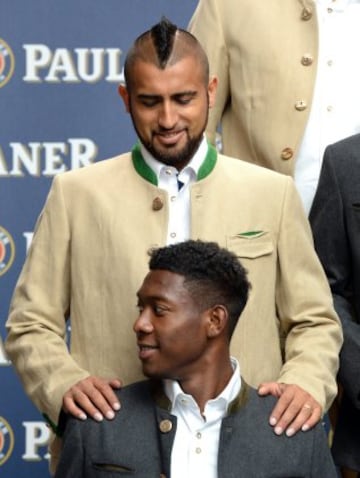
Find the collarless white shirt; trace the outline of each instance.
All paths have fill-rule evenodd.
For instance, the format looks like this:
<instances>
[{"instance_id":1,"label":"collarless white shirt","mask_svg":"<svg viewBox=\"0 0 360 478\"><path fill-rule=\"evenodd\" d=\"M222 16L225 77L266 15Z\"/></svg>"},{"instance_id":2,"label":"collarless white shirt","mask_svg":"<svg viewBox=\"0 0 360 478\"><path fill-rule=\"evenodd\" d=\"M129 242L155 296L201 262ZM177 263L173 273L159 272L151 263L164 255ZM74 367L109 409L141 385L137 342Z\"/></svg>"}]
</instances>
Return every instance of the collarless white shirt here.
<instances>
[{"instance_id":1,"label":"collarless white shirt","mask_svg":"<svg viewBox=\"0 0 360 478\"><path fill-rule=\"evenodd\" d=\"M177 417L177 428L171 456L171 478L219 478L217 470L219 441L221 422L226 415L230 403L238 396L241 387L240 368L237 360L231 356L231 361L234 372L229 382L223 391L214 399L208 401L205 406L203 415L201 415L199 407L192 396L184 393L177 381L169 380L164 380L164 386L165 392L172 404L171 413Z\"/></svg>"},{"instance_id":2,"label":"collarless white shirt","mask_svg":"<svg viewBox=\"0 0 360 478\"><path fill-rule=\"evenodd\" d=\"M319 51L313 53L318 56L316 81L309 119L296 161L295 168L295 182L306 211L309 212L317 187L324 151L327 145L353 134L360 132L360 57L358 49L360 42L360 0L318 0L316 4L319 34Z\"/></svg>"},{"instance_id":3,"label":"collarless white shirt","mask_svg":"<svg viewBox=\"0 0 360 478\"><path fill-rule=\"evenodd\" d=\"M198 149L191 160L185 168L179 172L175 167L166 165L155 159L140 142L141 152L144 160L157 176L158 182L158 187L168 192L168 199L169 217L167 235L167 244L171 244L181 242L189 239L191 234L190 213L190 185L196 182L198 172L206 157L208 150L208 145L204 135L204 137L200 144ZM182 181L183 185L179 191L178 184L177 180Z\"/></svg>"}]
</instances>

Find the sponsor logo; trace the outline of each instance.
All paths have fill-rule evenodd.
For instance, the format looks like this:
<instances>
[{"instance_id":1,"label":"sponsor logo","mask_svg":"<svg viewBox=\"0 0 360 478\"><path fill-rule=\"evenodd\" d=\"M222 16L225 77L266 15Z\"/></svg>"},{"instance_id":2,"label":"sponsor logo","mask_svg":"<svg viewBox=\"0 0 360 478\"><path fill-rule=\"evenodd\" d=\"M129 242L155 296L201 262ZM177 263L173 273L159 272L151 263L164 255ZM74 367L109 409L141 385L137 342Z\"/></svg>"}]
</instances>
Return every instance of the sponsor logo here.
<instances>
[{"instance_id":1,"label":"sponsor logo","mask_svg":"<svg viewBox=\"0 0 360 478\"><path fill-rule=\"evenodd\" d=\"M26 175L38 177L42 176L47 177L52 177L69 169L73 170L90 164L95 162L98 152L98 146L92 139L86 138L68 138L67 141L59 142L36 142L22 143L12 142L9 144L10 148L10 154L6 158L4 152L0 146L0 176L23 177Z\"/></svg>"},{"instance_id":2,"label":"sponsor logo","mask_svg":"<svg viewBox=\"0 0 360 478\"><path fill-rule=\"evenodd\" d=\"M0 466L2 466L8 459L13 451L14 445L14 434L12 429L9 424L4 418L0 416Z\"/></svg>"},{"instance_id":3,"label":"sponsor logo","mask_svg":"<svg viewBox=\"0 0 360 478\"><path fill-rule=\"evenodd\" d=\"M22 79L26 82L35 83L47 82L45 83L96 83L102 80L118 83L123 81L124 75L121 66L121 62L122 50L118 48L75 48L71 50L64 48L57 48L53 50L44 44L24 44L23 47L25 51L25 75Z\"/></svg>"},{"instance_id":4,"label":"sponsor logo","mask_svg":"<svg viewBox=\"0 0 360 478\"><path fill-rule=\"evenodd\" d=\"M0 38L0 88L4 86L10 79L13 74L15 66L15 61L13 52L9 46L4 40Z\"/></svg>"},{"instance_id":5,"label":"sponsor logo","mask_svg":"<svg viewBox=\"0 0 360 478\"><path fill-rule=\"evenodd\" d=\"M15 254L15 245L13 239L7 230L0 226L0 276L4 275L11 266L14 260Z\"/></svg>"},{"instance_id":6,"label":"sponsor logo","mask_svg":"<svg viewBox=\"0 0 360 478\"><path fill-rule=\"evenodd\" d=\"M48 447L50 435L50 430L45 422L37 421L27 421L22 423L25 429L25 450L22 456L22 460L29 462L36 462L44 460L49 460L50 456L48 451Z\"/></svg>"}]
</instances>

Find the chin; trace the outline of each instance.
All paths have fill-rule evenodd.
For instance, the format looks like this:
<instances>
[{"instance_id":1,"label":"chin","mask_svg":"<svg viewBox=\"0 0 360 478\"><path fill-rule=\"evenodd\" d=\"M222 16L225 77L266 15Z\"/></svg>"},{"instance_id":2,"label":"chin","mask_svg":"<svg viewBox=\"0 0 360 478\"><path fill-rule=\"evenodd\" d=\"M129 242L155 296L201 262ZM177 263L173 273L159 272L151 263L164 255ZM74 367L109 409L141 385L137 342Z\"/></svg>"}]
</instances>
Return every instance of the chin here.
<instances>
[{"instance_id":1,"label":"chin","mask_svg":"<svg viewBox=\"0 0 360 478\"><path fill-rule=\"evenodd\" d=\"M166 374L162 373L161 372L161 371L149 369L147 368L143 368L143 373L147 378L156 379L162 379L166 378Z\"/></svg>"}]
</instances>

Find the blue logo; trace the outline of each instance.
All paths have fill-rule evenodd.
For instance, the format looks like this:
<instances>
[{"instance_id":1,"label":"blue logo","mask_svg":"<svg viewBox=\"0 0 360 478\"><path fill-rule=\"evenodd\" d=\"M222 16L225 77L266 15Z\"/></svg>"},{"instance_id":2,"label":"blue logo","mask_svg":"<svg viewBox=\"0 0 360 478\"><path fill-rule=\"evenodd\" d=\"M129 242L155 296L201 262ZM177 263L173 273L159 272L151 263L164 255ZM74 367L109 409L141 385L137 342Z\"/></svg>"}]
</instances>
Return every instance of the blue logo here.
<instances>
[{"instance_id":1,"label":"blue logo","mask_svg":"<svg viewBox=\"0 0 360 478\"><path fill-rule=\"evenodd\" d=\"M15 66L15 60L14 55L10 47L5 41L0 38L0 88L4 86L10 79L13 74Z\"/></svg>"},{"instance_id":2,"label":"blue logo","mask_svg":"<svg viewBox=\"0 0 360 478\"><path fill-rule=\"evenodd\" d=\"M11 454L13 450L14 446L14 434L12 429L9 424L4 418L0 416L0 467L7 461Z\"/></svg>"},{"instance_id":3,"label":"blue logo","mask_svg":"<svg viewBox=\"0 0 360 478\"><path fill-rule=\"evenodd\" d=\"M0 226L0 277L7 272L7 271L11 266L14 260L15 254L15 246L14 241L9 232Z\"/></svg>"}]
</instances>

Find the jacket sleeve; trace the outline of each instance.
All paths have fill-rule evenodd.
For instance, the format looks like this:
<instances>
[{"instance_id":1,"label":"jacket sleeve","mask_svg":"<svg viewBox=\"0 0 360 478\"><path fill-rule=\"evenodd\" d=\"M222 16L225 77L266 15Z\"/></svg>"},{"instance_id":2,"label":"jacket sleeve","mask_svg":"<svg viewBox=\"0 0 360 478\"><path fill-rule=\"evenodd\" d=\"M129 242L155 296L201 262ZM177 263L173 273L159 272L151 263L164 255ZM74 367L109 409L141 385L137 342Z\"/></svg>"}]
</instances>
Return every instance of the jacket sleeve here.
<instances>
[{"instance_id":1,"label":"jacket sleeve","mask_svg":"<svg viewBox=\"0 0 360 478\"><path fill-rule=\"evenodd\" d=\"M280 373L279 381L286 383L296 383L311 394L327 410L337 393L336 375L338 370L340 348L342 344L342 334L340 322L334 309L332 298L328 283L322 267L314 249L310 227L302 207L299 197L292 180L288 178L288 186L284 194L283 207L279 229L278 248L278 268L276 290L276 301L280 323L280 332L285 334L284 363Z\"/></svg>"},{"instance_id":2,"label":"jacket sleeve","mask_svg":"<svg viewBox=\"0 0 360 478\"><path fill-rule=\"evenodd\" d=\"M214 106L209 113L209 119L207 127L207 134L210 141L215 145L216 133L217 127L221 121L223 112L228 102L230 93L229 84L229 58L224 34L222 12L220 11L222 4L217 0L200 0L188 26L189 31L197 38L202 45L209 59L210 71L210 75L216 75L219 81L216 96L216 101Z\"/></svg>"},{"instance_id":3,"label":"jacket sleeve","mask_svg":"<svg viewBox=\"0 0 360 478\"><path fill-rule=\"evenodd\" d=\"M348 226L346 222L347 210L352 205L344 203L345 199L342 191L347 185L338 183L345 176L337 174L336 167L336 157L331 146L326 150L317 191L310 214L310 220L313 231L315 246L326 273L332 292L335 308L340 318L343 327L344 341L340 356L339 378L348 396L356 407L360 410L360 324L355 321L353 270L353 256L348 235Z\"/></svg>"},{"instance_id":4,"label":"jacket sleeve","mask_svg":"<svg viewBox=\"0 0 360 478\"><path fill-rule=\"evenodd\" d=\"M66 327L70 305L70 255L71 243L68 208L63 197L60 176L57 176L54 181L43 210L36 225L32 242L24 266L17 283L11 303L9 317L6 325L8 332L6 343L6 351L20 377L27 394L56 430L56 427L64 394L73 384L89 375L87 371L81 369L69 354L66 342Z\"/></svg>"}]
</instances>

